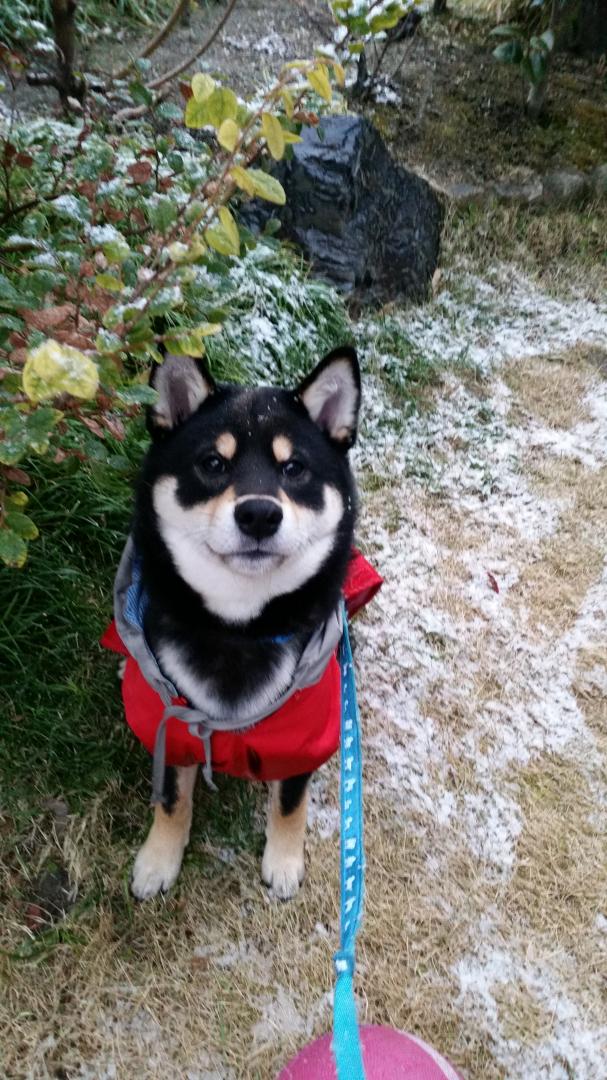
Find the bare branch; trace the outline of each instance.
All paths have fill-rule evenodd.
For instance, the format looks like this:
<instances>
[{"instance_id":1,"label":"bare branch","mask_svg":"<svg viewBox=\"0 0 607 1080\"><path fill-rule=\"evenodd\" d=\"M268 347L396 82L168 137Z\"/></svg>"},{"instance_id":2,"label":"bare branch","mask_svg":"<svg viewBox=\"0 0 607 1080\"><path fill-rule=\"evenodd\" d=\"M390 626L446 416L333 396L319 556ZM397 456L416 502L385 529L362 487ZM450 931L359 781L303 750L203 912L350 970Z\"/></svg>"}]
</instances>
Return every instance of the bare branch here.
<instances>
[{"instance_id":1,"label":"bare branch","mask_svg":"<svg viewBox=\"0 0 607 1080\"><path fill-rule=\"evenodd\" d=\"M139 55L139 59L147 58L159 47L166 38L190 2L190 0L177 0L176 4L171 13L163 25L152 39L148 43ZM132 58L121 68L112 74L113 80L123 79L128 73L131 68L136 62L136 58Z\"/></svg>"},{"instance_id":2,"label":"bare branch","mask_svg":"<svg viewBox=\"0 0 607 1080\"><path fill-rule=\"evenodd\" d=\"M221 31L236 5L237 0L229 0L226 10L213 31L205 41L202 46L193 53L183 62L177 65L169 71L156 78L147 84L147 89L156 89L177 76L183 72L201 56L206 52Z\"/></svg>"},{"instance_id":3,"label":"bare branch","mask_svg":"<svg viewBox=\"0 0 607 1080\"><path fill-rule=\"evenodd\" d=\"M127 107L115 113L112 119L116 123L122 123L128 120L135 119L144 115L152 108L156 106L166 99L170 91L166 90L155 97L153 102L149 104L144 104L134 107Z\"/></svg>"}]
</instances>

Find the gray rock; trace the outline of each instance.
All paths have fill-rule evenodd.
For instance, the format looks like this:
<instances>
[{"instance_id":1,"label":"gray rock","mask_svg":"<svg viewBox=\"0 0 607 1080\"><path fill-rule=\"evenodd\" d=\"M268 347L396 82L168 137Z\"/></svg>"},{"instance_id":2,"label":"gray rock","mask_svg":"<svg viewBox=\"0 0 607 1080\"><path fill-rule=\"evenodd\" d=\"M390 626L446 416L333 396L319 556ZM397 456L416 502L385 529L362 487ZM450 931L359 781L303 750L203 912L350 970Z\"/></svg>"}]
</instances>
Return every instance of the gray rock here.
<instances>
[{"instance_id":1,"label":"gray rock","mask_svg":"<svg viewBox=\"0 0 607 1080\"><path fill-rule=\"evenodd\" d=\"M479 205L486 201L486 188L481 184L466 182L456 182L443 184L438 189L445 198L457 206Z\"/></svg>"},{"instance_id":2,"label":"gray rock","mask_svg":"<svg viewBox=\"0 0 607 1080\"><path fill-rule=\"evenodd\" d=\"M603 163L595 168L590 175L590 182L592 193L596 198L607 198L607 163Z\"/></svg>"},{"instance_id":3,"label":"gray rock","mask_svg":"<svg viewBox=\"0 0 607 1080\"><path fill-rule=\"evenodd\" d=\"M572 204L582 201L588 190L588 183L584 174L576 170L570 169L564 169L547 173L543 179L543 200L549 203Z\"/></svg>"},{"instance_id":4,"label":"gray rock","mask_svg":"<svg viewBox=\"0 0 607 1080\"><path fill-rule=\"evenodd\" d=\"M538 179L530 179L522 182L510 181L498 182L492 185L492 191L496 199L500 202L505 204L528 205L537 201L542 197L543 189L542 182Z\"/></svg>"},{"instance_id":5,"label":"gray rock","mask_svg":"<svg viewBox=\"0 0 607 1080\"><path fill-rule=\"evenodd\" d=\"M273 170L286 190L287 205L280 208L255 200L242 208L242 219L252 230L260 230L270 217L280 217L280 235L297 243L310 261L316 273L336 285L341 291L362 302L381 303L398 299L420 299L426 296L438 259L442 214L440 202L428 183L395 163L372 123L356 115L324 118L317 129L304 129L302 143L295 144L292 161L279 163Z\"/></svg>"}]
</instances>

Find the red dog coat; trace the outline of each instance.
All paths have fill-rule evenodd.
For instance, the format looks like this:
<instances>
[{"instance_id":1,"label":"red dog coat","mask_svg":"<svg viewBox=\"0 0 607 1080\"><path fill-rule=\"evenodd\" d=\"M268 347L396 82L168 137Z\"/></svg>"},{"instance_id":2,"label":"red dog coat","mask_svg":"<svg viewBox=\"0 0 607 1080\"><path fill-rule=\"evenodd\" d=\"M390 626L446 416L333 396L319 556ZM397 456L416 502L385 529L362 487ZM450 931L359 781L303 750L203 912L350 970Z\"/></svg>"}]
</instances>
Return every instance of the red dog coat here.
<instances>
[{"instance_id":1,"label":"red dog coat","mask_svg":"<svg viewBox=\"0 0 607 1080\"><path fill-rule=\"evenodd\" d=\"M213 770L237 777L266 781L286 779L294 775L314 771L334 754L339 744L341 698L340 675L337 660L334 653L323 675L316 684L294 692L281 707L249 728L232 731L215 731L211 738ZM112 622L101 639L102 646L126 656L126 668L122 682L122 693L127 722L135 734L150 753L154 752L156 733L165 709L160 697L143 676L137 662L129 653ZM349 564L343 592L349 618L370 601L382 584L382 579L358 551L354 549ZM202 739L190 732L187 725L171 716L166 725L166 761L167 765L184 766L206 761ZM184 697L175 697L171 703L176 706L188 705Z\"/></svg>"}]
</instances>

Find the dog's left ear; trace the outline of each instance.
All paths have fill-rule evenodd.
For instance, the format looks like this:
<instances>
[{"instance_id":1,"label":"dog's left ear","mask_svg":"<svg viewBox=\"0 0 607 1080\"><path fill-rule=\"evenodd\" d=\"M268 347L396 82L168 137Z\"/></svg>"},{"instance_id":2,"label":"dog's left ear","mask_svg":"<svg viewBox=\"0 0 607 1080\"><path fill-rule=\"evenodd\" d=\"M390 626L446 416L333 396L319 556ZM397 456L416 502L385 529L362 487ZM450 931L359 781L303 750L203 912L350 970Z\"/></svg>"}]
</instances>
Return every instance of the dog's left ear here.
<instances>
[{"instance_id":1,"label":"dog's left ear","mask_svg":"<svg viewBox=\"0 0 607 1080\"><path fill-rule=\"evenodd\" d=\"M345 451L355 443L361 396L361 380L356 351L351 346L342 346L330 352L304 380L297 389L297 394L314 422L335 442Z\"/></svg>"}]
</instances>

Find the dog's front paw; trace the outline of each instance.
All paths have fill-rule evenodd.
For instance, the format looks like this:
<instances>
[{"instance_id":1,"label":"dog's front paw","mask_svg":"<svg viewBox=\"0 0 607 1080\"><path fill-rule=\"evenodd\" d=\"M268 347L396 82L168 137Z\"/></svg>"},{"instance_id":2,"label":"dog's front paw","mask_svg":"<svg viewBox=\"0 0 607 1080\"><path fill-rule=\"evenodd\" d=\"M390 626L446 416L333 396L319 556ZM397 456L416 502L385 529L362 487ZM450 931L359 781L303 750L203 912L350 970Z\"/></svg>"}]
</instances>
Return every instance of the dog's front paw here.
<instances>
[{"instance_id":1,"label":"dog's front paw","mask_svg":"<svg viewBox=\"0 0 607 1080\"><path fill-rule=\"evenodd\" d=\"M131 882L131 889L134 896L140 900L150 899L159 893L168 891L176 881L181 867L183 851L179 849L170 849L148 841L143 845L138 854L134 864Z\"/></svg>"},{"instance_id":2,"label":"dog's front paw","mask_svg":"<svg viewBox=\"0 0 607 1080\"><path fill-rule=\"evenodd\" d=\"M288 900L296 895L303 880L305 871L303 846L299 851L285 850L284 846L268 840L266 845L262 862L262 878L265 884L269 886L274 896L282 900Z\"/></svg>"}]
</instances>

